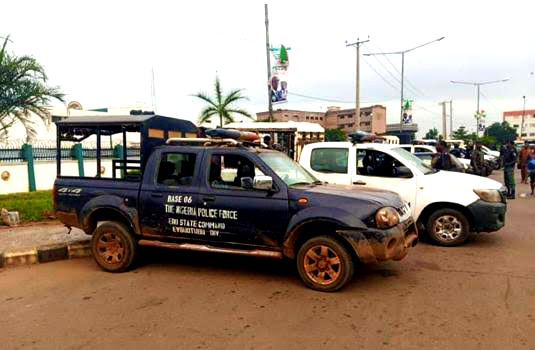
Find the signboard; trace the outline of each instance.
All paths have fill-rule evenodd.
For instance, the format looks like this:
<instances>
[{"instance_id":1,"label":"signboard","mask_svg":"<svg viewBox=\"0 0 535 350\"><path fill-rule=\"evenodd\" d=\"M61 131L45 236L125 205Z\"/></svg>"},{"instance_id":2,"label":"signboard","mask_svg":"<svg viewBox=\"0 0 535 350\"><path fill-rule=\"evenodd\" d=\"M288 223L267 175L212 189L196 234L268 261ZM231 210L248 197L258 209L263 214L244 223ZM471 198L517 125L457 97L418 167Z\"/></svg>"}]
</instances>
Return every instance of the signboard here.
<instances>
[{"instance_id":1,"label":"signboard","mask_svg":"<svg viewBox=\"0 0 535 350\"><path fill-rule=\"evenodd\" d=\"M291 48L287 48L283 45L279 48L271 48L271 52L273 56L272 75L271 81L269 82L271 90L271 99L273 104L285 103L287 100L288 91L287 86L288 83L287 78L287 72L289 64L288 50Z\"/></svg>"},{"instance_id":2,"label":"signboard","mask_svg":"<svg viewBox=\"0 0 535 350\"><path fill-rule=\"evenodd\" d=\"M412 124L413 121L412 116L412 106L413 100L404 100L403 107L403 119L402 117L403 124Z\"/></svg>"},{"instance_id":3,"label":"signboard","mask_svg":"<svg viewBox=\"0 0 535 350\"><path fill-rule=\"evenodd\" d=\"M485 125L486 112L483 110L479 111L477 111L474 115L477 121L477 129L478 133L480 131L484 132L486 128Z\"/></svg>"}]
</instances>

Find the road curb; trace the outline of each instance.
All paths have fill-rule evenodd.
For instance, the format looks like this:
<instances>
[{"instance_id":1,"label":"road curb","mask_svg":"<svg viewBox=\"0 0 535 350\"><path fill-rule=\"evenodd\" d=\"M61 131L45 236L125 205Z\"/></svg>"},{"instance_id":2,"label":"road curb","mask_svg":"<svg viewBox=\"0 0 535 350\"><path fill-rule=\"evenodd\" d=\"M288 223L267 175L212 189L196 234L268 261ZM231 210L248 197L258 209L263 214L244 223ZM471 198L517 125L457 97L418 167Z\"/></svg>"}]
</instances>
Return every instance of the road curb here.
<instances>
[{"instance_id":1,"label":"road curb","mask_svg":"<svg viewBox=\"0 0 535 350\"><path fill-rule=\"evenodd\" d=\"M85 240L68 244L52 244L44 245L30 249L8 251L0 252L0 268L5 267L5 268L9 267L42 263L60 260L79 258L91 256L90 240Z\"/></svg>"}]
</instances>

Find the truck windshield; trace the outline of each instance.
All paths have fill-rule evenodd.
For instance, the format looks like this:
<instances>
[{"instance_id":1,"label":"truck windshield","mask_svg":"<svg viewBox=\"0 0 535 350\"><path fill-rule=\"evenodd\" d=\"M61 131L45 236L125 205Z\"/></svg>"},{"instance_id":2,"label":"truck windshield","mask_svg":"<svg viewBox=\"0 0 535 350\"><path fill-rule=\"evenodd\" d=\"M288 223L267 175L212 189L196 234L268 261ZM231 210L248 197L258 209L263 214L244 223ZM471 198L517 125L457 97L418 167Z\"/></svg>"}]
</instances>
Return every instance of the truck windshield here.
<instances>
[{"instance_id":1,"label":"truck windshield","mask_svg":"<svg viewBox=\"0 0 535 350\"><path fill-rule=\"evenodd\" d=\"M392 148L392 151L403 158L408 162L415 167L424 174L434 173L433 169L422 162L422 160L411 153L402 148Z\"/></svg>"},{"instance_id":2,"label":"truck windshield","mask_svg":"<svg viewBox=\"0 0 535 350\"><path fill-rule=\"evenodd\" d=\"M259 156L288 186L299 184L320 184L321 182L308 172L300 165L284 154L280 153L260 153Z\"/></svg>"}]
</instances>

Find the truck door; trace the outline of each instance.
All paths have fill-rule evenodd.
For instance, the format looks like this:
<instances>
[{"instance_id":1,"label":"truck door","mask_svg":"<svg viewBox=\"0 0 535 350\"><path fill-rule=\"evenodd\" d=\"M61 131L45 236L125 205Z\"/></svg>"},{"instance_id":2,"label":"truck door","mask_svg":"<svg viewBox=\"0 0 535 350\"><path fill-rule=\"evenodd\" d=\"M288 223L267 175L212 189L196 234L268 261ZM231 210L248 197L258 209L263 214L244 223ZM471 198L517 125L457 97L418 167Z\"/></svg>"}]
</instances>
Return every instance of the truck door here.
<instances>
[{"instance_id":1,"label":"truck door","mask_svg":"<svg viewBox=\"0 0 535 350\"><path fill-rule=\"evenodd\" d=\"M206 231L197 227L197 208L199 204L199 186L198 175L201 161L202 151L192 149L187 151L167 152L162 153L159 161L153 163L156 168L153 177L148 173L144 180L140 194L140 222L143 235L167 236L194 239L205 239Z\"/></svg>"},{"instance_id":2,"label":"truck door","mask_svg":"<svg viewBox=\"0 0 535 350\"><path fill-rule=\"evenodd\" d=\"M357 151L356 164L356 171L353 175L353 184L357 186L370 187L388 190L398 193L410 206L413 212L416 205L416 193L417 177L411 170L398 160L389 154L381 151L371 149L359 148L353 148Z\"/></svg>"},{"instance_id":3,"label":"truck door","mask_svg":"<svg viewBox=\"0 0 535 350\"><path fill-rule=\"evenodd\" d=\"M201 187L199 219L209 232L210 238L215 241L230 242L250 245L269 246L279 246L282 240L288 224L288 217L289 213L287 191L281 190L277 192L253 189L251 186L255 176L267 175L268 169L263 165L254 160L250 155L244 152L236 152L232 150L214 150L206 152L204 169L207 169L208 176L203 176L204 183Z\"/></svg>"}]
</instances>

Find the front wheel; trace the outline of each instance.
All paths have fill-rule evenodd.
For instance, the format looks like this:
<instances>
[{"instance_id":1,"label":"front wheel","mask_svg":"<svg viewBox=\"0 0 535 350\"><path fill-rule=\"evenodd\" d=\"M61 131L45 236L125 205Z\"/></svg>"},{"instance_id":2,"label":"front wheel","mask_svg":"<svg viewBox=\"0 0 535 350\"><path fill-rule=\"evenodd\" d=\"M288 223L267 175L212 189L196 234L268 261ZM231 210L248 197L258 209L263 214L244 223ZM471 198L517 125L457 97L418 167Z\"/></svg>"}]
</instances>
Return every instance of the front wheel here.
<instances>
[{"instance_id":1,"label":"front wheel","mask_svg":"<svg viewBox=\"0 0 535 350\"><path fill-rule=\"evenodd\" d=\"M130 268L134 263L137 253L137 244L132 234L130 229L121 223L109 221L103 223L96 228L92 236L91 246L94 259L101 268L107 271L114 272L123 272Z\"/></svg>"},{"instance_id":2,"label":"front wheel","mask_svg":"<svg viewBox=\"0 0 535 350\"><path fill-rule=\"evenodd\" d=\"M465 216L460 212L458 210L446 208L435 211L429 218L427 224L427 232L432 240L439 245L444 246L457 246L465 242L469 235L469 223Z\"/></svg>"},{"instance_id":3,"label":"front wheel","mask_svg":"<svg viewBox=\"0 0 535 350\"><path fill-rule=\"evenodd\" d=\"M318 236L310 239L303 244L300 248L297 257L297 266L299 274L304 284L308 287L315 290L326 292L333 292L338 290L345 286L352 278L354 271L354 265L352 257L349 251L337 240L329 236Z\"/></svg>"}]
</instances>

